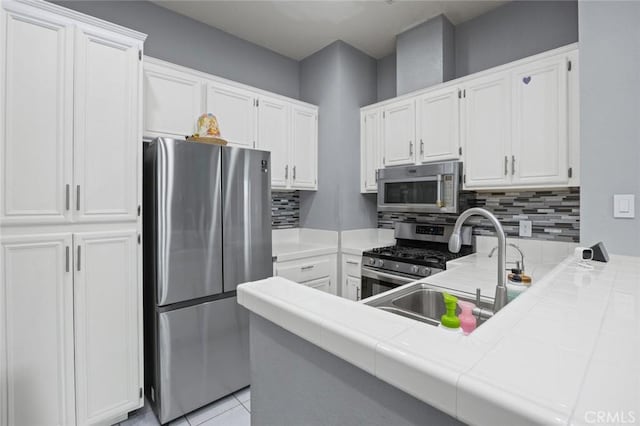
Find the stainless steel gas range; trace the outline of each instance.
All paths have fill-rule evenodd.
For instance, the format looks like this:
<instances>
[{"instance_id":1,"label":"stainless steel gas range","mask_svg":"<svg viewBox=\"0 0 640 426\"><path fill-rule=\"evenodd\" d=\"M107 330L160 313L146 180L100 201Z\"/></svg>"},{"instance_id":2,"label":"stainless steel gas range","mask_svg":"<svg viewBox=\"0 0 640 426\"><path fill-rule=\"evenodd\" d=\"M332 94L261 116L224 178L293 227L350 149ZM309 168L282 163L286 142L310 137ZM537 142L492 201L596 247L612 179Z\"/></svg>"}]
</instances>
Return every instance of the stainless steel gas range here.
<instances>
[{"instance_id":1,"label":"stainless steel gas range","mask_svg":"<svg viewBox=\"0 0 640 426\"><path fill-rule=\"evenodd\" d=\"M363 252L361 276L361 293L363 299L378 294L385 292L400 286L429 276L445 270L447 261L474 253L472 231L471 227L463 227L461 233L462 247L459 253L451 253L448 249L448 241L453 229L452 225L436 225L423 223L403 222L397 222L395 228L396 245L378 248Z\"/></svg>"}]
</instances>

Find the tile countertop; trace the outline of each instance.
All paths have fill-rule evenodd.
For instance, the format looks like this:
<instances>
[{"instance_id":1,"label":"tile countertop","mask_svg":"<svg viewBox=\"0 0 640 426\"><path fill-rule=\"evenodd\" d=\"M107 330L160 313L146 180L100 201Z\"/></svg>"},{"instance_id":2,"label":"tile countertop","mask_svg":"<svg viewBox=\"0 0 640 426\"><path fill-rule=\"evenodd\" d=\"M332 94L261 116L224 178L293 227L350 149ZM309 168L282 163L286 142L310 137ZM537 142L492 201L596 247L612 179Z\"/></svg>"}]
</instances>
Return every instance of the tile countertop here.
<instances>
[{"instance_id":1,"label":"tile countertop","mask_svg":"<svg viewBox=\"0 0 640 426\"><path fill-rule=\"evenodd\" d=\"M342 231L340 236L341 242L341 252L352 255L361 256L364 251L379 247L389 246L395 244L394 231L390 229L371 228L369 229L363 229L346 231Z\"/></svg>"},{"instance_id":2,"label":"tile countertop","mask_svg":"<svg viewBox=\"0 0 640 426\"><path fill-rule=\"evenodd\" d=\"M603 412L613 416L640 416L640 309L640 258L612 255L609 264L593 262L593 270L581 269L570 256L534 284L532 288L512 302L469 336L452 333L362 304L328 294L277 277L238 286L238 302L250 310L398 388L464 422L477 425L514 424L587 424ZM478 274L488 266L483 259L475 259ZM473 268L474 259L468 258L466 267ZM456 272L456 267L441 276Z\"/></svg>"},{"instance_id":3,"label":"tile countertop","mask_svg":"<svg viewBox=\"0 0 640 426\"><path fill-rule=\"evenodd\" d=\"M330 254L334 254L338 252L338 232L303 228L291 228L293 229L272 230L272 254L275 261L286 261L315 256Z\"/></svg>"}]
</instances>

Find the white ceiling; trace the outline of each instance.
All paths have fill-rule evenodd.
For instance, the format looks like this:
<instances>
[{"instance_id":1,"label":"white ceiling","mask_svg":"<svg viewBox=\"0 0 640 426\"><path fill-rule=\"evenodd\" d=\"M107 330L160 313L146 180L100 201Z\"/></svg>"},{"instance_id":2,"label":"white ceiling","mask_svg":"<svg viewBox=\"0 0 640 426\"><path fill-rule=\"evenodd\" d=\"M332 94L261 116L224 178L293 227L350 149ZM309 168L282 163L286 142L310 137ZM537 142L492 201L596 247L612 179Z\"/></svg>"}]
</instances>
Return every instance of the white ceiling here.
<instances>
[{"instance_id":1,"label":"white ceiling","mask_svg":"<svg viewBox=\"0 0 640 426\"><path fill-rule=\"evenodd\" d=\"M454 25L476 17L504 3L504 0L473 0L469 1L455 0L434 1L386 0L351 1L338 1L326 0L304 1L189 0L154 0L158 5L187 16L299 61L336 40L342 40L376 58L381 58L394 51L396 35L443 12Z\"/></svg>"}]
</instances>

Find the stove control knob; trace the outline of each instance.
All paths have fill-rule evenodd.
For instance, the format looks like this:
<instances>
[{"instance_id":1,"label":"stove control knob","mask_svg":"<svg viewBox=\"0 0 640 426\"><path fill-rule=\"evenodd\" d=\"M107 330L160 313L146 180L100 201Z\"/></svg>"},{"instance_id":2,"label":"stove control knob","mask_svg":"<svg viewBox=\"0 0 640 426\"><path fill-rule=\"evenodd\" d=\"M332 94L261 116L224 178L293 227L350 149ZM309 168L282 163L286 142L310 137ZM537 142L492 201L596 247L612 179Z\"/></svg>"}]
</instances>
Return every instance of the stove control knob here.
<instances>
[{"instance_id":1,"label":"stove control knob","mask_svg":"<svg viewBox=\"0 0 640 426\"><path fill-rule=\"evenodd\" d=\"M375 266L376 261L374 260L376 259L370 258L368 260L369 265Z\"/></svg>"},{"instance_id":2,"label":"stove control knob","mask_svg":"<svg viewBox=\"0 0 640 426\"><path fill-rule=\"evenodd\" d=\"M414 274L418 274L420 270L419 266L415 265L412 265L410 271Z\"/></svg>"},{"instance_id":3,"label":"stove control knob","mask_svg":"<svg viewBox=\"0 0 640 426\"><path fill-rule=\"evenodd\" d=\"M431 269L427 267L422 267L420 273L421 275L426 277L431 275Z\"/></svg>"},{"instance_id":4,"label":"stove control knob","mask_svg":"<svg viewBox=\"0 0 640 426\"><path fill-rule=\"evenodd\" d=\"M379 267L383 267L385 262L383 261L385 260L379 259L378 262L377 266Z\"/></svg>"}]
</instances>

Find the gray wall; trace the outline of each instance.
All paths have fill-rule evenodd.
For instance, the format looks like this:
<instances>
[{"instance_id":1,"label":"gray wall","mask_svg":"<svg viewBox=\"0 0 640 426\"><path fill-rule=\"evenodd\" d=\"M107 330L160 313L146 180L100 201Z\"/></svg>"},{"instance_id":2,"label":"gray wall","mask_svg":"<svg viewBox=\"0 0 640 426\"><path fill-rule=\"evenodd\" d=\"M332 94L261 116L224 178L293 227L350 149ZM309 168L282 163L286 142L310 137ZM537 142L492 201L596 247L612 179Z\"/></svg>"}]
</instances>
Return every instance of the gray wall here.
<instances>
[{"instance_id":1,"label":"gray wall","mask_svg":"<svg viewBox=\"0 0 640 426\"><path fill-rule=\"evenodd\" d=\"M396 96L396 57L395 52L383 58L377 60L377 101L381 101L392 98Z\"/></svg>"},{"instance_id":2,"label":"gray wall","mask_svg":"<svg viewBox=\"0 0 640 426\"><path fill-rule=\"evenodd\" d=\"M578 9L577 1L513 1L467 22L462 23L455 28L455 76L460 77L578 41Z\"/></svg>"},{"instance_id":3,"label":"gray wall","mask_svg":"<svg viewBox=\"0 0 640 426\"><path fill-rule=\"evenodd\" d=\"M291 426L310 425L371 426L415 426L436 425L440 426L463 425L458 420L413 397L295 335L256 315L250 314L251 400L251 426Z\"/></svg>"},{"instance_id":4,"label":"gray wall","mask_svg":"<svg viewBox=\"0 0 640 426\"><path fill-rule=\"evenodd\" d=\"M318 192L301 191L301 227L332 230L344 230L375 227L377 222L376 216L375 197L363 195L359 193L360 151L359 107L376 102L377 89L376 70L376 61L362 52L339 40L300 62L300 99L320 106L318 153Z\"/></svg>"},{"instance_id":5,"label":"gray wall","mask_svg":"<svg viewBox=\"0 0 640 426\"><path fill-rule=\"evenodd\" d=\"M287 96L298 98L299 92L299 75L298 62L212 27L178 14L146 1L55 1L60 5L143 32L149 35L145 44L145 54L154 57Z\"/></svg>"},{"instance_id":6,"label":"gray wall","mask_svg":"<svg viewBox=\"0 0 640 426\"><path fill-rule=\"evenodd\" d=\"M396 39L396 56L397 94L401 95L416 90L434 85L451 79L454 75L454 28L448 19L442 14L398 35Z\"/></svg>"},{"instance_id":7,"label":"gray wall","mask_svg":"<svg viewBox=\"0 0 640 426\"><path fill-rule=\"evenodd\" d=\"M611 253L635 255L640 255L640 167L640 125L638 119L640 115L640 2L581 1L579 5L580 35L581 154L581 242L588 245L603 240ZM636 219L613 219L612 214L613 193L623 194L630 193L636 195Z\"/></svg>"}]
</instances>

